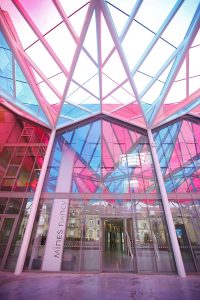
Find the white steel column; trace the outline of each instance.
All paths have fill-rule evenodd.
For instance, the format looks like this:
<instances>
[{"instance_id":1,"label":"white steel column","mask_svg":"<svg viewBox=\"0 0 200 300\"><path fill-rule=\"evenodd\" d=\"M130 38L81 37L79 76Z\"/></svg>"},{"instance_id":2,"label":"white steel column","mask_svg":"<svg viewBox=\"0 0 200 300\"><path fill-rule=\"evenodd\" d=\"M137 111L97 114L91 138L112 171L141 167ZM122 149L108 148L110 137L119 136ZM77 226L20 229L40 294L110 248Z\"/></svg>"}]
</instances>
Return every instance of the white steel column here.
<instances>
[{"instance_id":1,"label":"white steel column","mask_svg":"<svg viewBox=\"0 0 200 300\"><path fill-rule=\"evenodd\" d=\"M168 197L167 194L159 162L157 154L156 147L151 130L147 129L148 136L153 160L155 169L157 176L159 186L163 205L163 207L166 219L170 237L172 247L174 255L176 265L178 274L181 277L186 277L185 269L184 266L177 238L175 229L171 212L169 205Z\"/></svg>"},{"instance_id":2,"label":"white steel column","mask_svg":"<svg viewBox=\"0 0 200 300\"><path fill-rule=\"evenodd\" d=\"M62 260L63 256L63 251L65 239L65 235L68 217L69 203L70 199L66 198L60 199L55 198L53 204L49 225L47 238L43 260L42 267L42 271L61 271ZM62 158L60 164L59 174L58 175L56 189L56 193L64 192L68 193L70 192L73 175L73 170L75 157L76 153L65 144L63 144L62 154Z\"/></svg>"},{"instance_id":3,"label":"white steel column","mask_svg":"<svg viewBox=\"0 0 200 300\"><path fill-rule=\"evenodd\" d=\"M48 165L53 145L56 131L56 129L52 130L51 134L47 148L42 167L34 197L32 206L29 218L27 223L26 228L23 239L18 258L15 270L15 275L20 275L23 270L25 260L29 244L32 231L39 202L41 193L42 191L43 185L45 178L46 172Z\"/></svg>"}]
</instances>

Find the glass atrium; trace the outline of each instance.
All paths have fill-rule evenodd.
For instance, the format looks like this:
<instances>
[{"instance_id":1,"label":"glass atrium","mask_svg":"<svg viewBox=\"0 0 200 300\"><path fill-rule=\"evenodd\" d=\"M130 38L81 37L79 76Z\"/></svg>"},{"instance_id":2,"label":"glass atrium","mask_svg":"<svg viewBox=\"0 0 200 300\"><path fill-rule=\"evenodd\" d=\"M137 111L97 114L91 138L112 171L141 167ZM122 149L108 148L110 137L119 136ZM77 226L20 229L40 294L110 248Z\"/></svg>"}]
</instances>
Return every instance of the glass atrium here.
<instances>
[{"instance_id":1,"label":"glass atrium","mask_svg":"<svg viewBox=\"0 0 200 300\"><path fill-rule=\"evenodd\" d=\"M200 0L90 0L0 0L0 270L8 270L19 274L26 270L61 272L95 272L176 273L183 277L187 274L200 272L200 61Z\"/></svg>"}]
</instances>

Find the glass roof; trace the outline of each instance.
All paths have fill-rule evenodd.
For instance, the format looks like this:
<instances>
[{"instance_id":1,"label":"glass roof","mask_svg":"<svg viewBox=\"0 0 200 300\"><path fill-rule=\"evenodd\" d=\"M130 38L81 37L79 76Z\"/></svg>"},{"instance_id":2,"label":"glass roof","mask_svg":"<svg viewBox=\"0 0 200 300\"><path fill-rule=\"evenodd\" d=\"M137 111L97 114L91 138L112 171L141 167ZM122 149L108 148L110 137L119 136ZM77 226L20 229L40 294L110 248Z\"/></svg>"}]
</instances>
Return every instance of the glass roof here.
<instances>
[{"instance_id":1,"label":"glass roof","mask_svg":"<svg viewBox=\"0 0 200 300\"><path fill-rule=\"evenodd\" d=\"M0 102L14 111L32 120L39 122L49 128L59 128L99 113L107 114L144 128L152 128L185 114L191 113L199 118L200 106L200 0L109 0L93 0L89 1L81 0L0 0Z\"/></svg>"}]
</instances>

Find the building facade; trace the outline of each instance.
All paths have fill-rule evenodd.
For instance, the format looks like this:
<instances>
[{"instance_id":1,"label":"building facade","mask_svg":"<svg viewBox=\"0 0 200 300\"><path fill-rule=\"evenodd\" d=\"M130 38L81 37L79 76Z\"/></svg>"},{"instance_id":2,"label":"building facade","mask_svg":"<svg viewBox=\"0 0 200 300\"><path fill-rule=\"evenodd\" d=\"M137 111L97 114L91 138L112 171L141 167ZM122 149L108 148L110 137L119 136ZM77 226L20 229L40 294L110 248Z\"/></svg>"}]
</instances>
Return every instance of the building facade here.
<instances>
[{"instance_id":1,"label":"building facade","mask_svg":"<svg viewBox=\"0 0 200 300\"><path fill-rule=\"evenodd\" d=\"M158 21L149 23L155 9L153 1L124 1L123 5L115 1L80 1L82 5L46 0L34 8L25 1L9 1L2 3L0 14L0 270L8 270L19 274L24 270L67 272L117 272L178 274L183 277L187 274L200 272L200 161L199 70L195 64L200 48L199 30L200 12L199 1L163 1ZM186 21L176 38L170 31L176 23L181 24L186 16ZM47 13L45 26L38 10ZM132 37L139 50L132 48ZM23 36L22 25L29 33ZM140 35L144 38L145 44L140 43ZM77 21L82 21L80 28L76 27ZM148 9L151 17L147 16Z\"/></svg>"}]
</instances>

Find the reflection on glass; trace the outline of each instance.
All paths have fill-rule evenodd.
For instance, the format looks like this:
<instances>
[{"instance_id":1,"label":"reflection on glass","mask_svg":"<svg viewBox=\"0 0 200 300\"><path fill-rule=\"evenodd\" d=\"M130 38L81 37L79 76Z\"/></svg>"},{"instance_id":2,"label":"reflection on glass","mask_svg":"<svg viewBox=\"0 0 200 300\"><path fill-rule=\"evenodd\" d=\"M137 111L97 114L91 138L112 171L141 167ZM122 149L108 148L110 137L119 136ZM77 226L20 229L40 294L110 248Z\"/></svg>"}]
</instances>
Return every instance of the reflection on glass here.
<instances>
[{"instance_id":1,"label":"reflection on glass","mask_svg":"<svg viewBox=\"0 0 200 300\"><path fill-rule=\"evenodd\" d=\"M98 120L68 131L66 130L57 136L48 174L46 178L45 191L56 191L57 180L61 163L65 156L71 157L72 153L75 157L73 164L73 175L71 188L71 192L76 193L134 193L136 192L157 193L157 180L153 169L153 165L149 146L147 136L145 131L139 132L138 129L129 129L124 126L103 120Z\"/></svg>"}]
</instances>

